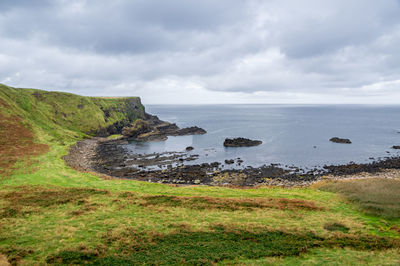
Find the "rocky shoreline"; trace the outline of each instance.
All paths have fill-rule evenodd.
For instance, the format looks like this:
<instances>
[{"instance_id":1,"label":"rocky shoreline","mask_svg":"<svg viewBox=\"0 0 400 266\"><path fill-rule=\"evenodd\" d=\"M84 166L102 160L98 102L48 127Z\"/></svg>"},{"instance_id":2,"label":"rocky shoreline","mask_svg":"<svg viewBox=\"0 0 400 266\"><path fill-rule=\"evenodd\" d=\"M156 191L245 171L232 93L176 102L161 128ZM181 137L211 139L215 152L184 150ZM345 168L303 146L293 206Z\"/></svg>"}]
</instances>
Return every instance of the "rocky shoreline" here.
<instances>
[{"instance_id":1,"label":"rocky shoreline","mask_svg":"<svg viewBox=\"0 0 400 266\"><path fill-rule=\"evenodd\" d=\"M286 187L301 186L308 186L316 182L329 179L333 180L363 178L400 178L400 157L394 157L363 164L350 163L346 165L327 165L320 169L305 170L295 167L282 167L276 164L266 165L254 168L248 167L241 169L224 169L224 165L218 162L189 165L184 163L195 160L199 156L188 151L147 154L128 154L122 146L129 142L125 139L110 140L103 138L93 138L80 141L70 148L69 154L64 157L67 165L81 171L91 171L117 178L130 179L160 183L182 185L198 185L235 186L282 186ZM229 164L235 163L239 166L242 161L238 158L232 162L229 159Z\"/></svg>"}]
</instances>

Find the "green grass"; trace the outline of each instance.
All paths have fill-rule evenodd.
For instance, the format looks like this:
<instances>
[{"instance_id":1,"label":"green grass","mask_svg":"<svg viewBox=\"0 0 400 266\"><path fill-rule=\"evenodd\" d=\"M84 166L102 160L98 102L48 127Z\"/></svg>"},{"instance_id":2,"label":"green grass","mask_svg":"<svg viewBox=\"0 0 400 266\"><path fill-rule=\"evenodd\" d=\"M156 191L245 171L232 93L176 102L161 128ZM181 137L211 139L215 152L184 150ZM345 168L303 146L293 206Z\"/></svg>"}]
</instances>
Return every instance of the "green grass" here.
<instances>
[{"instance_id":1,"label":"green grass","mask_svg":"<svg viewBox=\"0 0 400 266\"><path fill-rule=\"evenodd\" d=\"M376 265L399 265L400 219L376 213L365 212L359 206L359 201L351 201L330 189L314 187L304 188L269 188L243 189L202 186L173 186L128 180L103 178L92 173L78 172L66 166L62 158L68 151L68 147L78 139L88 135L82 130L90 128L83 125L75 125L72 117L69 125L61 123L65 116L53 115L45 110L55 96L44 94L47 98L46 104L30 98L35 91L20 91L11 89L6 96L0 95L11 108L0 107L2 113L20 115L35 133L36 141L49 145L49 152L34 158L19 161L11 175L0 178L0 262L5 256L10 263L27 265L38 264L73 264L124 265L157 263L163 265L179 264L304 265L357 265L361 263ZM108 101L117 108L119 99L98 99ZM400 194L400 188L395 183L390 186ZM380 207L391 206L388 201L381 201ZM68 108L66 104L59 103L60 109ZM79 112L70 106L70 113ZM93 112L104 112L94 107ZM70 101L66 95L61 101ZM107 125L103 118L102 125ZM8 94L21 94L26 96Z\"/></svg>"}]
</instances>

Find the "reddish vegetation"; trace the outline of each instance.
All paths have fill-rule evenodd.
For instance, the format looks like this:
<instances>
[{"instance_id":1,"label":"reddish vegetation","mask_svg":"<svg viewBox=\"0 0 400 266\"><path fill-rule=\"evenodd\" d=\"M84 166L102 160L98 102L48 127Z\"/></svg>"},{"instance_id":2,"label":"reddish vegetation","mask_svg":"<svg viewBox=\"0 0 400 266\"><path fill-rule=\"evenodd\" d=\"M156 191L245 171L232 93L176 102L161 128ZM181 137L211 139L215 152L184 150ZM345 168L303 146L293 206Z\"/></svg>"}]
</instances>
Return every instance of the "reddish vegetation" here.
<instances>
[{"instance_id":1,"label":"reddish vegetation","mask_svg":"<svg viewBox=\"0 0 400 266\"><path fill-rule=\"evenodd\" d=\"M19 117L14 115L10 116L6 116L0 113L0 175L5 176L11 173L14 165L17 161L42 154L48 151L49 149L48 145L36 143L34 143L34 134L23 124L23 120ZM4 101L0 99L0 104L7 108L9 106Z\"/></svg>"},{"instance_id":2,"label":"reddish vegetation","mask_svg":"<svg viewBox=\"0 0 400 266\"><path fill-rule=\"evenodd\" d=\"M278 209L297 210L301 209L306 210L322 210L325 208L317 206L315 202L297 199L275 198L249 199L251 198L242 199L216 198L210 197L183 197L173 196L160 195L156 196L145 196L140 200L144 200L139 205L146 206L157 206L164 205L172 207L185 207L195 209L219 209L231 211L238 210L249 210L269 208Z\"/></svg>"}]
</instances>

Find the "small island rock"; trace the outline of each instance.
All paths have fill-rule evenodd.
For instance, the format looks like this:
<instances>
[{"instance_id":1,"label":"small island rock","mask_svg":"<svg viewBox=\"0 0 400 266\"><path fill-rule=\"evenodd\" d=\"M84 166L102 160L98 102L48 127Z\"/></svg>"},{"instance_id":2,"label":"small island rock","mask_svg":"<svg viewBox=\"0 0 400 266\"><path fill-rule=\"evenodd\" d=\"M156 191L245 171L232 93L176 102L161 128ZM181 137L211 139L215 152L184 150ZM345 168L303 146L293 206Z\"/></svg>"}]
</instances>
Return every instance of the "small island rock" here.
<instances>
[{"instance_id":1,"label":"small island rock","mask_svg":"<svg viewBox=\"0 0 400 266\"><path fill-rule=\"evenodd\" d=\"M259 140L252 140L245 138L236 138L232 139L226 138L223 144L226 147L244 147L257 146L263 143Z\"/></svg>"},{"instance_id":2,"label":"small island rock","mask_svg":"<svg viewBox=\"0 0 400 266\"><path fill-rule=\"evenodd\" d=\"M339 137L334 137L330 139L331 142L345 144L350 144L353 143L349 140L351 139L337 138Z\"/></svg>"}]
</instances>

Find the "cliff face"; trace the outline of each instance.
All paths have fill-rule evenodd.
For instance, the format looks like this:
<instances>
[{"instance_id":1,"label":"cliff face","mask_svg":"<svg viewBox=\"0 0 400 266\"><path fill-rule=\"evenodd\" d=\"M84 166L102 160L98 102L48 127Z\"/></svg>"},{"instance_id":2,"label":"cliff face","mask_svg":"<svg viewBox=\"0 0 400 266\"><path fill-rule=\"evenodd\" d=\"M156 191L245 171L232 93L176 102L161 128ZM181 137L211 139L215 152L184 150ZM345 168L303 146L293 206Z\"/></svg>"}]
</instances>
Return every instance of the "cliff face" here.
<instances>
[{"instance_id":1,"label":"cliff face","mask_svg":"<svg viewBox=\"0 0 400 266\"><path fill-rule=\"evenodd\" d=\"M139 97L114 98L92 97L86 97L68 93L58 92L53 92L31 89L17 89L0 84L0 114L7 115L16 115L22 119L26 125L34 131L38 131L52 136L55 140L60 139L77 138L87 135L94 135L105 136L120 133L123 127L130 124L138 118L145 119L146 117L145 109L141 102Z\"/></svg>"}]
</instances>

